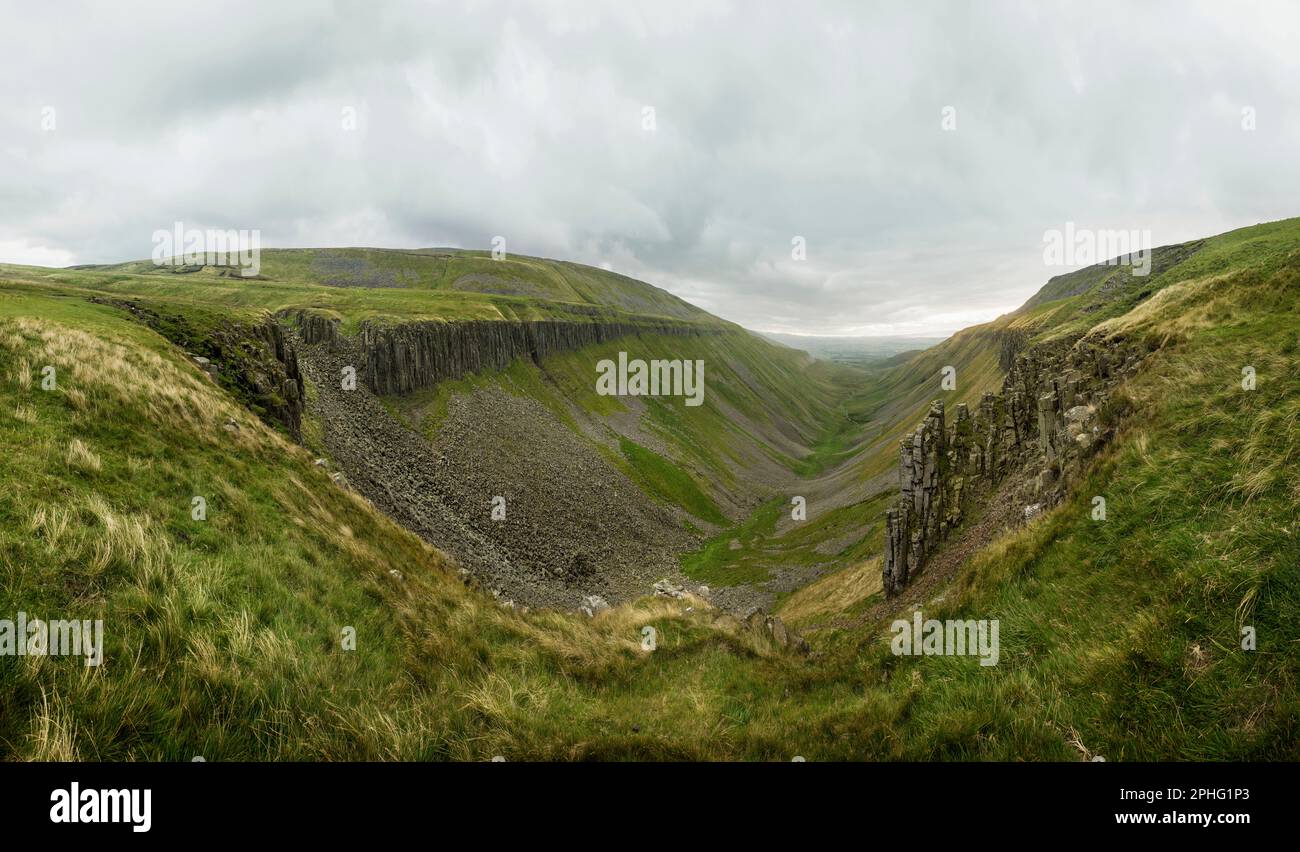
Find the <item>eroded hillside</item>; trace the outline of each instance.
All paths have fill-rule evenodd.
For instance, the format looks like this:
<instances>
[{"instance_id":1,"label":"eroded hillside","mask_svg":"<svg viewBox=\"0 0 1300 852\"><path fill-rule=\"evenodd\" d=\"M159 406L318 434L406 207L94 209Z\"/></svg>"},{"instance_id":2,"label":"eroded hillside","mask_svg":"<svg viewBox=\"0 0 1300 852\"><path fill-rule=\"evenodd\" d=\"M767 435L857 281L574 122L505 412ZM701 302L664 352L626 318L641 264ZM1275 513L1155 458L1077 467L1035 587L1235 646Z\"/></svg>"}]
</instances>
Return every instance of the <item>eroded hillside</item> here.
<instances>
[{"instance_id":1,"label":"eroded hillside","mask_svg":"<svg viewBox=\"0 0 1300 852\"><path fill-rule=\"evenodd\" d=\"M771 604L776 594L834 567L838 551L864 540L856 518L843 515L837 550L800 546L801 564L733 570L703 564L716 539L739 541L759 510L770 516L796 494L819 496L811 477L844 462L856 435L839 402L862 381L862 374L771 343L641 282L573 264L447 251L287 250L265 252L257 279L241 280L225 268L156 266L148 262L62 271L22 270L13 284L96 300L141 321L191 355L228 390L314 451L336 478L449 555L502 601L576 609L593 596L615 603L639 597L661 578L692 589L704 583L716 590L716 602L738 612ZM704 365L698 406L677 395L606 397L595 392L596 365L621 357ZM261 346L267 327L286 340ZM845 477L835 487L852 496L857 484ZM306 378L293 388L283 379L289 374ZM488 290L473 284L491 276L496 283Z\"/></svg>"}]
</instances>

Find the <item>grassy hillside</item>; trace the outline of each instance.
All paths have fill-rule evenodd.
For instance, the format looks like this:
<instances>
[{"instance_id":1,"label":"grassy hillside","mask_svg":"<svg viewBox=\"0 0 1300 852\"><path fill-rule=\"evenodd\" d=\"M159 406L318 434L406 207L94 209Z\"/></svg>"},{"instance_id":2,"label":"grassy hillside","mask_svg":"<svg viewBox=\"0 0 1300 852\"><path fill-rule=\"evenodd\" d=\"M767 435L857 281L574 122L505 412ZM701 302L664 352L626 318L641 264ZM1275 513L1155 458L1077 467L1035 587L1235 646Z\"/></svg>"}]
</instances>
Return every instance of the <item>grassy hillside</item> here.
<instances>
[{"instance_id":1,"label":"grassy hillside","mask_svg":"<svg viewBox=\"0 0 1300 852\"><path fill-rule=\"evenodd\" d=\"M442 429L448 410L489 410L508 431L525 430L524 419L538 415L528 404L542 403L548 423L538 424L561 456L525 466L496 466L473 485L510 493L532 505L525 523L549 524L558 516L575 517L563 494L581 495L581 487L568 488L569 468L564 462L575 446L555 430L568 430L587 447L571 467L605 478L623 476L653 502L675 513L679 539L683 528L704 547L736 525L757 529L750 515L760 506L802 491L797 482L849 458L857 430L837 402L863 377L859 371L820 362L729 324L643 282L580 265L514 256L498 261L483 253L448 250L303 249L263 251L259 278L246 281L225 268L156 266L150 261L59 270L0 266L0 291L23 297L129 300L134 309L154 317L152 326L189 351L207 351L200 341L233 321L253 322L269 314L302 308L339 319L344 336L355 335L361 323L392 325L424 320L562 320L567 322L668 323L693 325L705 333L689 336L646 333L548 356L542 363L522 357L504 370L489 370L442 383L429 390L383 399L387 409L454 459L474 453L471 428ZM594 364L621 351L632 357L699 360L705 362L706 405L691 408L674 399L600 397L593 390ZM806 536L775 549L769 563L825 564L835 553L813 553ZM309 408L302 429L307 445L319 455L330 456L328 428ZM692 571L692 579L724 586L732 580L727 569ZM858 518L843 512L836 523L838 537L853 536ZM749 571L753 580L766 579L779 565ZM621 597L626 582L618 588L588 590ZM501 406L497 392L522 401ZM636 580L645 589L654 578Z\"/></svg>"},{"instance_id":2,"label":"grassy hillside","mask_svg":"<svg viewBox=\"0 0 1300 852\"><path fill-rule=\"evenodd\" d=\"M513 255L495 261L489 253L449 249L408 250L350 248L342 249L263 249L258 277L244 280L232 268L156 265L149 260L57 270L0 265L0 273L11 280L29 278L48 283L162 299L193 300L201 287L203 302L236 308L260 308L273 311L297 307L313 307L336 311L349 327L360 320L376 316L455 319L540 318L561 314L575 320L626 315L720 322L714 317L663 290L616 273L572 263Z\"/></svg>"},{"instance_id":3,"label":"grassy hillside","mask_svg":"<svg viewBox=\"0 0 1300 852\"><path fill-rule=\"evenodd\" d=\"M1106 319L1122 316L1144 305L1163 290L1184 280L1284 262L1295 246L1297 220L1287 220L1241 229L1215 237L1154 249L1150 275L1134 276L1130 266L1101 264L1054 277L1021 308L991 322L963 330L942 343L908 357L896 365L871 370L869 380L842 405L849 420L864 425L854 451L855 474L873 483L871 494L895 492L898 441L914 429L935 399L944 401L949 413L962 402L973 409L984 392L1000 390L1004 372L999 357L1009 338L1017 348L1065 336L1078 337ZM859 564L856 559L881 552L883 525L874 524L846 562L852 569ZM941 382L946 367L952 367L956 386L949 391ZM876 507L874 502L844 508L853 511Z\"/></svg>"},{"instance_id":4,"label":"grassy hillside","mask_svg":"<svg viewBox=\"0 0 1300 852\"><path fill-rule=\"evenodd\" d=\"M971 657L894 657L888 649L888 619L823 619L871 597L869 566L790 596L791 618L824 620L811 657L786 656L697 601L642 600L597 617L507 610L452 576L440 555L331 482L307 454L250 416L153 332L77 295L23 285L0 288L0 613L106 619L105 665L89 670L76 659L0 656L0 753L11 759L455 758L874 759L1300 759L1300 657L1292 627L1300 615L1297 462L1300 451L1300 220L1218 236L1135 293L1091 311L1087 292L1039 303L1009 322L1033 322L1039 337L1097 317L1102 332L1159 337L1166 342L1125 389L1134 411L1071 499L978 552L925 617L997 618L1001 624L1000 665L983 668ZM964 352L977 377L994 352L974 329L928 366L907 364L921 377ZM1091 520L1091 496L1107 496L1108 520ZM862 414L892 404L865 387ZM207 521L190 519L195 495L208 497ZM339 637L348 625L356 627L357 650L343 651ZM46 364L57 368L57 390L39 387ZM642 627L656 628L656 650L641 650ZM1243 627L1254 627L1258 648L1241 649ZM1255 390L1240 385L1244 366L1256 370Z\"/></svg>"},{"instance_id":5,"label":"grassy hillside","mask_svg":"<svg viewBox=\"0 0 1300 852\"><path fill-rule=\"evenodd\" d=\"M485 758L498 751L521 753L499 726L504 717L526 711L540 729L564 730L574 712L594 726L603 715L592 688L612 672L635 671L649 656L640 650L641 624L660 624L664 658L682 653L755 654L754 642L694 625L665 603L650 603L592 622L558 614L519 615L464 587L436 552L331 482L310 456L241 410L159 337L104 307L66 300L0 296L0 348L4 377L0 424L5 486L0 492L3 550L0 612L47 618L103 618L107 636L103 668L85 668L79 659L0 656L0 747L7 758L61 759L403 758ZM629 728L608 730L605 747L616 751L636 739ZM582 754L544 739L537 743L555 758ZM56 367L57 389L39 388L44 365ZM207 498L207 520L192 520L192 497ZM342 650L343 628L355 628L356 651Z\"/></svg>"}]
</instances>

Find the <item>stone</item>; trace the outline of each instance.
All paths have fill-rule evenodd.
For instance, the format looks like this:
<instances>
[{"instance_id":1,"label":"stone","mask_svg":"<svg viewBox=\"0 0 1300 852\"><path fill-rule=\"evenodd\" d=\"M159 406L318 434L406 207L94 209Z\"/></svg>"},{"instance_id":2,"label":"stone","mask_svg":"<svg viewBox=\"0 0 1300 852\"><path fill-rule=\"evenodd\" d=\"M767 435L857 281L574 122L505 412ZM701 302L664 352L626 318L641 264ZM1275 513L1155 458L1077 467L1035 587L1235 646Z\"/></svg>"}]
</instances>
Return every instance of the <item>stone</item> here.
<instances>
[{"instance_id":1,"label":"stone","mask_svg":"<svg viewBox=\"0 0 1300 852\"><path fill-rule=\"evenodd\" d=\"M1090 405L1078 405L1069 409L1065 415L1067 422L1076 423L1082 423L1091 418L1095 413L1095 408Z\"/></svg>"},{"instance_id":2,"label":"stone","mask_svg":"<svg viewBox=\"0 0 1300 852\"><path fill-rule=\"evenodd\" d=\"M310 310L300 309L298 310L286 310L277 314L277 318L287 320L296 325L302 342L307 345L325 344L331 347L338 341L340 320Z\"/></svg>"},{"instance_id":3,"label":"stone","mask_svg":"<svg viewBox=\"0 0 1300 852\"><path fill-rule=\"evenodd\" d=\"M504 370L518 358L542 359L554 353L574 350L632 335L699 336L719 333L693 324L668 321L640 321L635 323L610 321L577 322L553 318L547 320L471 320L456 322L422 321L393 324L382 321L362 321L355 339L363 354L358 377L377 395L404 394L434 386L437 382L487 370ZM319 334L329 336L327 343L337 338L337 327L326 328L318 314L297 314L300 332L308 342Z\"/></svg>"},{"instance_id":4,"label":"stone","mask_svg":"<svg viewBox=\"0 0 1300 852\"><path fill-rule=\"evenodd\" d=\"M897 594L907 583L910 576L921 570L928 552L941 536L944 516L944 492L941 483L949 467L946 450L947 443L944 426L944 407L942 401L934 401L926 417L914 432L900 443L900 463L899 472L901 496L897 505L886 513L886 551L882 576L883 584L887 595Z\"/></svg>"},{"instance_id":5,"label":"stone","mask_svg":"<svg viewBox=\"0 0 1300 852\"><path fill-rule=\"evenodd\" d=\"M766 627L772 638L775 644L782 648L788 647L789 641L789 634L782 620L778 617L773 616L768 618Z\"/></svg>"},{"instance_id":6,"label":"stone","mask_svg":"<svg viewBox=\"0 0 1300 852\"><path fill-rule=\"evenodd\" d=\"M1056 483L1057 479L1057 474L1055 470L1050 467L1040 470L1035 480L1035 491L1038 496L1043 496L1052 490Z\"/></svg>"},{"instance_id":7,"label":"stone","mask_svg":"<svg viewBox=\"0 0 1300 852\"><path fill-rule=\"evenodd\" d=\"M687 592L681 587L664 578L654 584L653 589L655 596L667 597L678 599L687 597Z\"/></svg>"},{"instance_id":8,"label":"stone","mask_svg":"<svg viewBox=\"0 0 1300 852\"><path fill-rule=\"evenodd\" d=\"M602 597L598 595L590 595L583 598L580 611L589 617L593 617L600 613L611 609L610 604Z\"/></svg>"}]
</instances>

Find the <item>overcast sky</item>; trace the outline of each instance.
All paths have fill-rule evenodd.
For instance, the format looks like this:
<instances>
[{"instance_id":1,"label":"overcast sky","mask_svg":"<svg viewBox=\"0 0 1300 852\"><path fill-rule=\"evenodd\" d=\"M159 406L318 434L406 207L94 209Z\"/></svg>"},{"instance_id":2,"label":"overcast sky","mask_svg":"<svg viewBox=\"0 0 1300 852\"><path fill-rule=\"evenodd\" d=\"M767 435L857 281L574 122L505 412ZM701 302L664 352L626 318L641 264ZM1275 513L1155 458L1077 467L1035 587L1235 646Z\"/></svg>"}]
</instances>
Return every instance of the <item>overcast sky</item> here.
<instances>
[{"instance_id":1,"label":"overcast sky","mask_svg":"<svg viewBox=\"0 0 1300 852\"><path fill-rule=\"evenodd\" d=\"M264 246L489 247L500 234L510 251L603 265L661 286L721 316L759 330L847 334L944 334L1015 308L1058 271L1043 263L1044 231L1066 227L1149 230L1157 246L1300 213L1300 3L1226 3L756 2L342 3L64 4L4 1L0 9L0 261L54 265L148 258L154 231L173 226L260 229ZM806 239L806 260L792 259L793 238Z\"/></svg>"}]
</instances>

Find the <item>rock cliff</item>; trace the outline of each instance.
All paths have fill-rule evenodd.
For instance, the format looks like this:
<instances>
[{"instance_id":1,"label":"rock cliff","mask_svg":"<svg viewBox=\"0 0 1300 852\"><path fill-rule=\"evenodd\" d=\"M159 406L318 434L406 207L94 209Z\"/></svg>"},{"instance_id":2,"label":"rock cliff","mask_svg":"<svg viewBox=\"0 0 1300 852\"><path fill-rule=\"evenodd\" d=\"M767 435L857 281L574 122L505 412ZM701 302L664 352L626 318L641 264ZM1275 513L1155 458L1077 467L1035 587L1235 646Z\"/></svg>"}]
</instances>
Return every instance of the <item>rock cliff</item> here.
<instances>
[{"instance_id":1,"label":"rock cliff","mask_svg":"<svg viewBox=\"0 0 1300 852\"><path fill-rule=\"evenodd\" d=\"M431 387L440 381L487 369L502 370L519 358L527 357L537 361L556 352L569 351L619 338L641 334L674 335L695 335L712 331L694 324L670 322L627 322L548 320L526 321L500 320L478 320L458 322L423 321L393 325L372 322L362 323L358 336L364 361L357 371L376 394L403 394Z\"/></svg>"},{"instance_id":2,"label":"rock cliff","mask_svg":"<svg viewBox=\"0 0 1300 852\"><path fill-rule=\"evenodd\" d=\"M973 415L964 404L957 405L952 424L945 424L944 403L936 400L918 428L900 442L900 499L887 513L883 583L886 595L898 594L925 566L931 554L972 509L973 503L1011 475L1023 478L1027 497L1038 501L1026 509L1027 515L1061 501L1096 449L1113 435L1113 418L1102 413L1117 408L1108 404L1118 384L1135 371L1152 347L1140 342L1091 336L1076 340L1025 347L1023 338L1004 341L1003 358L1009 365L1001 393L985 393Z\"/></svg>"},{"instance_id":3,"label":"rock cliff","mask_svg":"<svg viewBox=\"0 0 1300 852\"><path fill-rule=\"evenodd\" d=\"M354 346L341 340L338 320L310 310L292 310L280 312L279 318L296 326L304 345L323 343L334 352L343 349L358 353L357 374L376 395L404 394L432 387L441 381L483 370L504 370L516 359L527 357L537 362L549 355L630 336L650 334L690 336L719 333L719 328L683 322L649 320L634 322L555 320L518 321L514 320L419 321L396 324L380 321L361 322Z\"/></svg>"},{"instance_id":4,"label":"rock cliff","mask_svg":"<svg viewBox=\"0 0 1300 852\"><path fill-rule=\"evenodd\" d=\"M315 311L300 309L279 311L276 317L297 327L300 340L307 345L314 345L320 343L335 344L339 337L340 320Z\"/></svg>"},{"instance_id":5,"label":"rock cliff","mask_svg":"<svg viewBox=\"0 0 1300 852\"><path fill-rule=\"evenodd\" d=\"M305 406L304 386L294 345L277 320L267 313L255 320L225 321L213 326L194 323L164 305L135 300L94 297L92 301L122 309L182 349L212 380L230 392L268 423L282 427L297 441L301 441L302 418Z\"/></svg>"}]
</instances>

